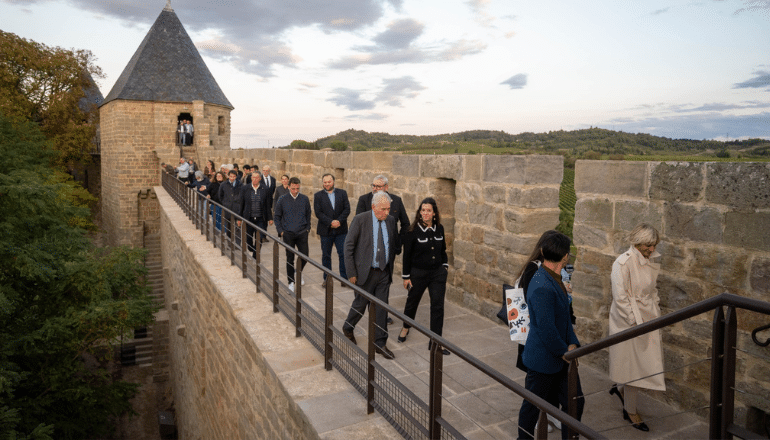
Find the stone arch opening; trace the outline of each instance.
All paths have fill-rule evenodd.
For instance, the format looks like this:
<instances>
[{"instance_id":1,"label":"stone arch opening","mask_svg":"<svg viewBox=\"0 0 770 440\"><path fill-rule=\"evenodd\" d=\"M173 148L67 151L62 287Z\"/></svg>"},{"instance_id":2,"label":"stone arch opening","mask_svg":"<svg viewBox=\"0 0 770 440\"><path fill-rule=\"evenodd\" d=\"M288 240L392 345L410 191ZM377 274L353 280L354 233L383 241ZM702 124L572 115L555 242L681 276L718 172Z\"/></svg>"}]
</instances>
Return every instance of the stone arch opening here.
<instances>
[{"instance_id":1,"label":"stone arch opening","mask_svg":"<svg viewBox=\"0 0 770 440\"><path fill-rule=\"evenodd\" d=\"M177 145L181 146L188 145L193 145L194 136L194 132L190 133L183 127L184 121L189 121L190 125L194 125L194 120L191 114L186 112L182 112L177 116L176 137L176 141Z\"/></svg>"}]
</instances>

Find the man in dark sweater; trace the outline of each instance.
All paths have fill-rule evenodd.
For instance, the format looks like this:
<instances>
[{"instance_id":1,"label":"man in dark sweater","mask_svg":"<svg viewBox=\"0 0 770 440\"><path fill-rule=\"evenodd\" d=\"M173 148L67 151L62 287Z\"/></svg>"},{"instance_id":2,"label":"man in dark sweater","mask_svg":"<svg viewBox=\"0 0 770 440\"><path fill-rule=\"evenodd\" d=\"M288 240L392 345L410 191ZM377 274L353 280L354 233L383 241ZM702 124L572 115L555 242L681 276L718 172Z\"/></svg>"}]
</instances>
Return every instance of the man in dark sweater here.
<instances>
[{"instance_id":1,"label":"man in dark sweater","mask_svg":"<svg viewBox=\"0 0 770 440\"><path fill-rule=\"evenodd\" d=\"M300 193L300 179L293 176L289 181L289 193L282 196L276 203L274 216L273 216L278 236L282 238L285 243L306 255L309 253L308 234L311 227L311 209L308 197ZM294 291L295 282L294 255L288 248L286 254L286 270L290 290ZM306 261L301 259L300 267L304 268ZM304 275L301 283L304 284ZM254 176L253 180L258 177Z\"/></svg>"},{"instance_id":2,"label":"man in dark sweater","mask_svg":"<svg viewBox=\"0 0 770 440\"><path fill-rule=\"evenodd\" d=\"M240 215L249 222L264 230L267 230L267 224L273 224L272 215L269 204L270 200L268 196L267 189L258 177L259 173L255 172L250 185L241 185L241 208ZM254 242L254 236L256 229L247 223L247 249L252 251L252 255L256 260L256 246ZM263 238L263 233L259 232L260 240Z\"/></svg>"}]
</instances>

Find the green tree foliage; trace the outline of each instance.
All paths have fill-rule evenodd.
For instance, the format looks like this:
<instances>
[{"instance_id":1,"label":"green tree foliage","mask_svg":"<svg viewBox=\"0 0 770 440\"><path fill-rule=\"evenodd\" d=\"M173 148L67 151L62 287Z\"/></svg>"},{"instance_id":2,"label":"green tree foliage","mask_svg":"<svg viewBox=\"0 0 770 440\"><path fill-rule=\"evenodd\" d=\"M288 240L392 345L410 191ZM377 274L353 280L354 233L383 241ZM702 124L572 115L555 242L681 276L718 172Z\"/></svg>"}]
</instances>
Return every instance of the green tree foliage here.
<instances>
[{"instance_id":1,"label":"green tree foliage","mask_svg":"<svg viewBox=\"0 0 770 440\"><path fill-rule=\"evenodd\" d=\"M135 393L137 385L113 379L106 367L113 352L112 347L126 331L152 322L154 309L144 280L143 251L126 248L98 249L93 246L83 226L90 213L68 177L49 164L58 156L36 125L28 122L12 122L0 114L0 155L13 163L0 172L0 248L6 258L0 259L0 439L22 438L43 439L91 438L109 432L111 419L131 409L129 400Z\"/></svg>"},{"instance_id":2,"label":"green tree foliage","mask_svg":"<svg viewBox=\"0 0 770 440\"><path fill-rule=\"evenodd\" d=\"M289 148L294 149L318 150L318 147L316 144L302 140L293 140L290 145Z\"/></svg>"},{"instance_id":3,"label":"green tree foliage","mask_svg":"<svg viewBox=\"0 0 770 440\"><path fill-rule=\"evenodd\" d=\"M86 93L97 88L92 79L103 77L101 70L93 64L93 56L90 51L80 50L74 51L48 46L21 38L11 33L0 31L0 113L15 122L30 121L37 123L44 134L54 142L54 148L62 153L56 159L58 165L89 162L98 119L98 110L95 103L86 98Z\"/></svg>"},{"instance_id":4,"label":"green tree foliage","mask_svg":"<svg viewBox=\"0 0 770 440\"><path fill-rule=\"evenodd\" d=\"M328 146L327 147L332 149L335 151L343 151L347 150L347 143L344 142L339 140L335 140L326 145Z\"/></svg>"}]
</instances>

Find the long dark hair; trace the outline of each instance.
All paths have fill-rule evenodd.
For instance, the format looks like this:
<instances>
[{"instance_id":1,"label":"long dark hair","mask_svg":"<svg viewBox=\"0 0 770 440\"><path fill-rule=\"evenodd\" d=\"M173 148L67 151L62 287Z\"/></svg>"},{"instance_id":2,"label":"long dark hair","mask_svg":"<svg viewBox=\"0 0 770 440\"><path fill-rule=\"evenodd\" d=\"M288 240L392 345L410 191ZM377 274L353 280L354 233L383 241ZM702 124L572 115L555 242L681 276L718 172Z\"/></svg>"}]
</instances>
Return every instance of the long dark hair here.
<instances>
[{"instance_id":1,"label":"long dark hair","mask_svg":"<svg viewBox=\"0 0 770 440\"><path fill-rule=\"evenodd\" d=\"M559 261L569 252L571 241L566 235L554 230L548 230L542 234L529 257L521 268L516 278L521 278L529 264L536 261L543 262L544 260L553 261Z\"/></svg>"},{"instance_id":2,"label":"long dark hair","mask_svg":"<svg viewBox=\"0 0 770 440\"><path fill-rule=\"evenodd\" d=\"M418 224L426 226L423 222L420 213L423 204L428 204L432 205L433 210L434 214L433 219L433 224L436 225L440 224L440 216L437 205L436 201L431 197L427 197L421 201L417 209L414 220L409 226L408 231L413 231Z\"/></svg>"}]
</instances>

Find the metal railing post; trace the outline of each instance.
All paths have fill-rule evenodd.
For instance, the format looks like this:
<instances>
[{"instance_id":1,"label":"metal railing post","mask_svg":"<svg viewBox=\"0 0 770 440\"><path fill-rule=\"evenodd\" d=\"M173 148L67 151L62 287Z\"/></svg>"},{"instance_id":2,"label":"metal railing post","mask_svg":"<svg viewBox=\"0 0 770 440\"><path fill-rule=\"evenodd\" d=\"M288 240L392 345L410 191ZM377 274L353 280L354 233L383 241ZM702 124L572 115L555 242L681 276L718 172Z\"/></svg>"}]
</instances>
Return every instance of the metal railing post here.
<instances>
[{"instance_id":1,"label":"metal railing post","mask_svg":"<svg viewBox=\"0 0 770 440\"><path fill-rule=\"evenodd\" d=\"M367 355L367 414L373 413L374 409L373 405L374 401L374 389L375 369L374 365L375 353L375 346L374 341L376 329L376 305L373 301L369 301L369 310Z\"/></svg>"},{"instance_id":2,"label":"metal railing post","mask_svg":"<svg viewBox=\"0 0 770 440\"><path fill-rule=\"evenodd\" d=\"M275 241L273 247L273 293L272 297L273 303L273 312L276 313L278 312L278 305L279 299L278 295L279 263L279 246L277 241Z\"/></svg>"},{"instance_id":3,"label":"metal railing post","mask_svg":"<svg viewBox=\"0 0 770 440\"><path fill-rule=\"evenodd\" d=\"M568 405L567 409L570 416L577 419L577 393L579 376L577 360L573 360L569 362L568 377ZM577 440L579 437L578 433L572 430L566 424L562 424L562 430L566 429L567 437L574 440Z\"/></svg>"},{"instance_id":4,"label":"metal railing post","mask_svg":"<svg viewBox=\"0 0 770 440\"><path fill-rule=\"evenodd\" d=\"M255 254L255 279L256 291L259 292L261 283L261 249L262 245L261 240L255 240L255 245L256 249Z\"/></svg>"},{"instance_id":5,"label":"metal railing post","mask_svg":"<svg viewBox=\"0 0 770 440\"><path fill-rule=\"evenodd\" d=\"M295 265L296 269L295 274L295 337L300 337L301 335L300 329L302 320L301 313L302 280L303 278L302 269L303 265L301 263L300 258L297 254L295 261L296 261Z\"/></svg>"},{"instance_id":6,"label":"metal railing post","mask_svg":"<svg viewBox=\"0 0 770 440\"><path fill-rule=\"evenodd\" d=\"M735 307L730 304L725 313L725 328L723 352L722 391L722 403L721 414L722 422L720 439L732 439L733 435L729 431L729 427L733 424L734 416L734 407L736 355L735 349L737 337L737 313Z\"/></svg>"},{"instance_id":7,"label":"metal railing post","mask_svg":"<svg viewBox=\"0 0 770 440\"><path fill-rule=\"evenodd\" d=\"M435 342L431 346L430 357L429 399L429 435L432 440L437 440L441 438L441 426L437 419L442 416L441 395L443 378L442 374L443 368L443 352Z\"/></svg>"},{"instance_id":8,"label":"metal railing post","mask_svg":"<svg viewBox=\"0 0 770 440\"><path fill-rule=\"evenodd\" d=\"M724 342L725 323L724 318L724 309L720 306L715 309L712 327L712 347L710 397L709 438L712 440L717 440L721 438L722 428L721 409L723 405L722 387L721 380L723 376Z\"/></svg>"},{"instance_id":9,"label":"metal railing post","mask_svg":"<svg viewBox=\"0 0 770 440\"><path fill-rule=\"evenodd\" d=\"M332 328L333 324L333 282L327 282L325 288L325 305L324 348L324 365L326 370L329 371L332 369L332 362L333 350L332 346L333 334ZM327 275L327 281L332 275Z\"/></svg>"},{"instance_id":10,"label":"metal railing post","mask_svg":"<svg viewBox=\"0 0 770 440\"><path fill-rule=\"evenodd\" d=\"M247 278L247 241L247 233L245 233L248 229L245 218L242 222L241 231L241 260L242 278Z\"/></svg>"},{"instance_id":11,"label":"metal railing post","mask_svg":"<svg viewBox=\"0 0 770 440\"><path fill-rule=\"evenodd\" d=\"M236 230L238 227L237 225L238 221L235 217L235 214L231 213L231 217L233 220L231 224L233 228L230 232L230 258L231 266L235 264L234 262L235 254Z\"/></svg>"}]
</instances>

